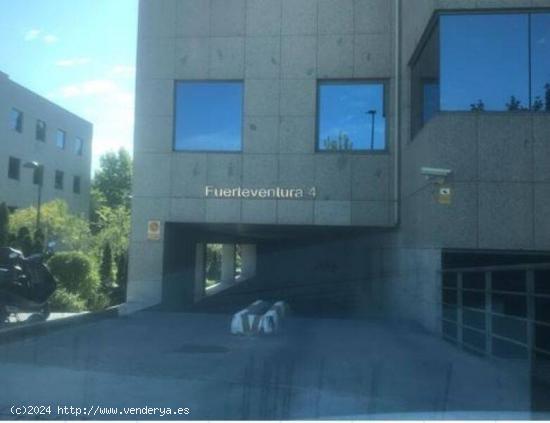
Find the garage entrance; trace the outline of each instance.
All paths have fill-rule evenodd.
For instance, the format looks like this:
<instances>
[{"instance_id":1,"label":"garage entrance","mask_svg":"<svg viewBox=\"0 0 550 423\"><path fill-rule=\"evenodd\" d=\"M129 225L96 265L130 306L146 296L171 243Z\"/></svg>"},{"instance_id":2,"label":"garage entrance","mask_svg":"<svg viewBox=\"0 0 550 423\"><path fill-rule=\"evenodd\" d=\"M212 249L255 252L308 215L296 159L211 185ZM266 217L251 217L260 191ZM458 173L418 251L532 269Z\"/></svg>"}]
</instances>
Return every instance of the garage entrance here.
<instances>
[{"instance_id":1,"label":"garage entrance","mask_svg":"<svg viewBox=\"0 0 550 423\"><path fill-rule=\"evenodd\" d=\"M360 296L366 273L363 244L365 230L354 228L320 227L287 227L259 225L214 225L167 223L165 233L165 247L163 289L163 306L171 309L192 310L215 312L232 312L256 299L276 300L281 299L288 301L295 312L305 314L355 315L361 311Z\"/></svg>"}]
</instances>

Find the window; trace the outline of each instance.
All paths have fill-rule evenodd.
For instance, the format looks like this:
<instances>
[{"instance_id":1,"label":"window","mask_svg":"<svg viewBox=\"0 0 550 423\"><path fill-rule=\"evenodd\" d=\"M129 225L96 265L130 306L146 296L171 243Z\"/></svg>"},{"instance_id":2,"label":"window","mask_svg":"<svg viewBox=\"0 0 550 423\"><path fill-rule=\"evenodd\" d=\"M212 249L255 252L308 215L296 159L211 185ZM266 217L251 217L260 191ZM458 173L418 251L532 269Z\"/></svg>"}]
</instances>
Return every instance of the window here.
<instances>
[{"instance_id":1,"label":"window","mask_svg":"<svg viewBox=\"0 0 550 423\"><path fill-rule=\"evenodd\" d=\"M384 83L356 82L323 82L319 84L317 150L322 151L365 151L386 150L386 121L384 101Z\"/></svg>"},{"instance_id":2,"label":"window","mask_svg":"<svg viewBox=\"0 0 550 423\"><path fill-rule=\"evenodd\" d=\"M37 120L36 122L35 135L35 139L44 142L46 141L46 124L45 122L41 120Z\"/></svg>"},{"instance_id":3,"label":"window","mask_svg":"<svg viewBox=\"0 0 550 423\"><path fill-rule=\"evenodd\" d=\"M12 157L9 157L8 176L9 179L18 180L20 179L20 159Z\"/></svg>"},{"instance_id":4,"label":"window","mask_svg":"<svg viewBox=\"0 0 550 423\"><path fill-rule=\"evenodd\" d=\"M83 148L84 144L82 139L77 137L76 139L75 137L75 151L76 155L81 156L82 156L83 152Z\"/></svg>"},{"instance_id":5,"label":"window","mask_svg":"<svg viewBox=\"0 0 550 423\"><path fill-rule=\"evenodd\" d=\"M532 84L531 89L532 107L534 111L541 111L550 112L550 13L544 14L531 14L531 55L532 59L531 70L532 74L531 81Z\"/></svg>"},{"instance_id":6,"label":"window","mask_svg":"<svg viewBox=\"0 0 550 423\"><path fill-rule=\"evenodd\" d=\"M33 184L42 186L43 185L44 171L44 167L43 165L39 165L38 167L34 169L33 176Z\"/></svg>"},{"instance_id":7,"label":"window","mask_svg":"<svg viewBox=\"0 0 550 423\"><path fill-rule=\"evenodd\" d=\"M242 82L176 82L175 115L175 132L174 149L178 151L240 151L242 143L242 111L243 95Z\"/></svg>"},{"instance_id":8,"label":"window","mask_svg":"<svg viewBox=\"0 0 550 423\"><path fill-rule=\"evenodd\" d=\"M10 127L17 132L22 133L23 129L23 112L15 108L12 108L10 116Z\"/></svg>"},{"instance_id":9,"label":"window","mask_svg":"<svg viewBox=\"0 0 550 423\"><path fill-rule=\"evenodd\" d=\"M482 13L478 14L442 14L412 62L412 125L413 135L439 111L550 111L550 13L508 13L494 14Z\"/></svg>"},{"instance_id":10,"label":"window","mask_svg":"<svg viewBox=\"0 0 550 423\"><path fill-rule=\"evenodd\" d=\"M81 180L79 176L74 176L73 181L73 193L78 194L80 194L81 190Z\"/></svg>"},{"instance_id":11,"label":"window","mask_svg":"<svg viewBox=\"0 0 550 423\"><path fill-rule=\"evenodd\" d=\"M55 189L62 190L63 190L64 174L64 172L57 170L55 172L55 178L54 185Z\"/></svg>"},{"instance_id":12,"label":"window","mask_svg":"<svg viewBox=\"0 0 550 423\"><path fill-rule=\"evenodd\" d=\"M56 133L56 143L57 147L61 149L65 149L66 139L66 135L65 131L58 129Z\"/></svg>"}]
</instances>

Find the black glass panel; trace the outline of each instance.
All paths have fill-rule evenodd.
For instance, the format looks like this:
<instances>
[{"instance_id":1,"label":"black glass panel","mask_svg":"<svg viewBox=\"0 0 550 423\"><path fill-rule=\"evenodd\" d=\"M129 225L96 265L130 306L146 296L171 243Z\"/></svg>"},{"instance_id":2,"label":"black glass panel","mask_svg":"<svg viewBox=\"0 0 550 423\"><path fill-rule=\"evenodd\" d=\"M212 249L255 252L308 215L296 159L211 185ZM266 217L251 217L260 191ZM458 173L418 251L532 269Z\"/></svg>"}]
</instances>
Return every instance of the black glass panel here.
<instances>
[{"instance_id":1,"label":"black glass panel","mask_svg":"<svg viewBox=\"0 0 550 423\"><path fill-rule=\"evenodd\" d=\"M472 308L481 309L485 309L485 293L483 292L467 291L463 291L463 306Z\"/></svg>"},{"instance_id":2,"label":"black glass panel","mask_svg":"<svg viewBox=\"0 0 550 423\"><path fill-rule=\"evenodd\" d=\"M512 359L528 359L528 352L527 348L521 346L514 343L503 340L493 337L492 342L493 355L501 358Z\"/></svg>"},{"instance_id":3,"label":"black glass panel","mask_svg":"<svg viewBox=\"0 0 550 423\"><path fill-rule=\"evenodd\" d=\"M457 286L457 279L458 275L455 273L444 273L442 277L442 283L443 287L452 288L456 288Z\"/></svg>"},{"instance_id":4,"label":"black glass panel","mask_svg":"<svg viewBox=\"0 0 550 423\"><path fill-rule=\"evenodd\" d=\"M496 313L504 314L513 316L526 317L527 309L527 301L525 296L521 295L493 294L492 297L492 311Z\"/></svg>"},{"instance_id":5,"label":"black glass panel","mask_svg":"<svg viewBox=\"0 0 550 423\"><path fill-rule=\"evenodd\" d=\"M493 333L501 336L522 342L527 342L527 323L524 321L509 317L497 316L492 316L492 329Z\"/></svg>"},{"instance_id":6,"label":"black glass panel","mask_svg":"<svg viewBox=\"0 0 550 423\"><path fill-rule=\"evenodd\" d=\"M485 290L485 274L478 272L465 272L462 277L462 281L463 281L462 285L464 289L472 289Z\"/></svg>"},{"instance_id":7,"label":"black glass panel","mask_svg":"<svg viewBox=\"0 0 550 423\"><path fill-rule=\"evenodd\" d=\"M492 272L492 290L495 291L526 292L526 271L500 271L498 272Z\"/></svg>"},{"instance_id":8,"label":"black glass panel","mask_svg":"<svg viewBox=\"0 0 550 423\"><path fill-rule=\"evenodd\" d=\"M443 317L444 319L449 320L455 322L457 321L457 308L453 306L443 305Z\"/></svg>"},{"instance_id":9,"label":"black glass panel","mask_svg":"<svg viewBox=\"0 0 550 423\"><path fill-rule=\"evenodd\" d=\"M442 293L442 299L443 303L452 305L456 305L457 303L457 291L455 290L444 289Z\"/></svg>"},{"instance_id":10,"label":"black glass panel","mask_svg":"<svg viewBox=\"0 0 550 423\"><path fill-rule=\"evenodd\" d=\"M535 298L535 319L541 322L550 323L550 298Z\"/></svg>"},{"instance_id":11,"label":"black glass panel","mask_svg":"<svg viewBox=\"0 0 550 423\"><path fill-rule=\"evenodd\" d=\"M485 330L485 313L464 309L463 312L463 324L468 326L482 330Z\"/></svg>"},{"instance_id":12,"label":"black glass panel","mask_svg":"<svg viewBox=\"0 0 550 423\"><path fill-rule=\"evenodd\" d=\"M550 353L550 326L543 325L537 324L535 327L535 344L536 348L544 350Z\"/></svg>"},{"instance_id":13,"label":"black glass panel","mask_svg":"<svg viewBox=\"0 0 550 423\"><path fill-rule=\"evenodd\" d=\"M534 272L535 288L535 294L541 294L550 295L550 269L548 270L537 270Z\"/></svg>"},{"instance_id":14,"label":"black glass panel","mask_svg":"<svg viewBox=\"0 0 550 423\"><path fill-rule=\"evenodd\" d=\"M532 71L531 79L532 85L532 92L533 110L550 112L550 13L531 14L531 43L532 63L531 67Z\"/></svg>"},{"instance_id":15,"label":"black glass panel","mask_svg":"<svg viewBox=\"0 0 550 423\"><path fill-rule=\"evenodd\" d=\"M504 110L518 110L529 106L529 47L528 14L479 14L477 15L443 15L440 19L441 57L441 109L450 111L478 109L499 111Z\"/></svg>"},{"instance_id":16,"label":"black glass panel","mask_svg":"<svg viewBox=\"0 0 550 423\"><path fill-rule=\"evenodd\" d=\"M463 343L468 345L476 349L481 351L485 351L485 347L486 337L485 333L482 333L465 328L464 327L462 337L463 335Z\"/></svg>"}]
</instances>

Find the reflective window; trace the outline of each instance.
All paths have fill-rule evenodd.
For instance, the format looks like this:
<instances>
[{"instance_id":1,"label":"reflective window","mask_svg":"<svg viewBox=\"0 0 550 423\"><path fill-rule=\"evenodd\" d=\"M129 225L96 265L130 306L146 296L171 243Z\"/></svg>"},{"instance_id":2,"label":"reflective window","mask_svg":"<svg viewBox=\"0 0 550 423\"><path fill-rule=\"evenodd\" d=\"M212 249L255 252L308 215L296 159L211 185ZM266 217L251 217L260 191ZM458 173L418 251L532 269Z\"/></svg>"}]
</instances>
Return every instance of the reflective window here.
<instances>
[{"instance_id":1,"label":"reflective window","mask_svg":"<svg viewBox=\"0 0 550 423\"><path fill-rule=\"evenodd\" d=\"M447 111L470 110L474 104L488 111L516 110L529 107L529 85L528 14L503 14L497 15L481 14L479 15L443 15L440 19L440 35L441 57L440 61L441 77L441 110Z\"/></svg>"},{"instance_id":2,"label":"reflective window","mask_svg":"<svg viewBox=\"0 0 550 423\"><path fill-rule=\"evenodd\" d=\"M44 142L46 141L46 124L45 122L41 120L37 120L36 122L35 135L35 139Z\"/></svg>"},{"instance_id":3,"label":"reflective window","mask_svg":"<svg viewBox=\"0 0 550 423\"><path fill-rule=\"evenodd\" d=\"M65 148L66 140L66 135L65 131L58 129L56 133L56 144L58 148L63 149Z\"/></svg>"},{"instance_id":4,"label":"reflective window","mask_svg":"<svg viewBox=\"0 0 550 423\"><path fill-rule=\"evenodd\" d=\"M531 89L533 102L533 109L536 111L543 111L550 112L550 14L531 14L531 26L532 72L532 85Z\"/></svg>"},{"instance_id":5,"label":"reflective window","mask_svg":"<svg viewBox=\"0 0 550 423\"><path fill-rule=\"evenodd\" d=\"M412 61L412 129L413 135L439 111L534 111L539 112L550 111L550 13L507 13L495 14L481 13L477 14L442 14L434 25Z\"/></svg>"},{"instance_id":6,"label":"reflective window","mask_svg":"<svg viewBox=\"0 0 550 423\"><path fill-rule=\"evenodd\" d=\"M8 172L8 178L10 179L19 180L20 178L20 159L12 157L9 157Z\"/></svg>"},{"instance_id":7,"label":"reflective window","mask_svg":"<svg viewBox=\"0 0 550 423\"><path fill-rule=\"evenodd\" d=\"M242 143L242 115L243 91L241 82L177 82L176 87L175 135L174 150L202 151L240 151Z\"/></svg>"},{"instance_id":8,"label":"reflective window","mask_svg":"<svg viewBox=\"0 0 550 423\"><path fill-rule=\"evenodd\" d=\"M75 152L78 156L82 156L84 143L82 139L77 137L76 139L75 137Z\"/></svg>"},{"instance_id":9,"label":"reflective window","mask_svg":"<svg viewBox=\"0 0 550 423\"><path fill-rule=\"evenodd\" d=\"M55 172L55 176L54 185L55 189L63 190L64 174L64 172L57 170Z\"/></svg>"},{"instance_id":10,"label":"reflective window","mask_svg":"<svg viewBox=\"0 0 550 423\"><path fill-rule=\"evenodd\" d=\"M384 84L378 83L323 82L319 84L318 136L317 143L318 150L325 151L352 150L384 150L386 146L386 120L384 106Z\"/></svg>"},{"instance_id":11,"label":"reflective window","mask_svg":"<svg viewBox=\"0 0 550 423\"><path fill-rule=\"evenodd\" d=\"M16 131L17 132L21 133L23 129L23 112L15 108L12 108L10 115L10 128Z\"/></svg>"}]
</instances>

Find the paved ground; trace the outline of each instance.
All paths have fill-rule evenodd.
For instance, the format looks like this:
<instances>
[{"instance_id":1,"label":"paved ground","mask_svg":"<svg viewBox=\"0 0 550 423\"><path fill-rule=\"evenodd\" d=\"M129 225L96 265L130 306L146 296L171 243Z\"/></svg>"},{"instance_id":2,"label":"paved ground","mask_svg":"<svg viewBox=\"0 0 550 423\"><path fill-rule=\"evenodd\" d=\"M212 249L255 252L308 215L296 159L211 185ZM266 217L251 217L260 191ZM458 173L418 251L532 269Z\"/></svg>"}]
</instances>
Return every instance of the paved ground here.
<instances>
[{"instance_id":1,"label":"paved ground","mask_svg":"<svg viewBox=\"0 0 550 423\"><path fill-rule=\"evenodd\" d=\"M410 328L371 321L289 318L284 334L276 337L252 338L234 337L228 334L230 316L151 312L143 312L131 316L105 320L60 330L48 335L0 345L0 417L14 419L9 409L13 405L52 405L54 413L45 417L65 419L71 416L56 416L58 405L90 409L94 407L189 407L191 419L277 419L352 418L529 418L529 382L523 369L510 370L507 365L469 355L435 337ZM147 416L125 416L129 419L142 419Z\"/></svg>"}]
</instances>

